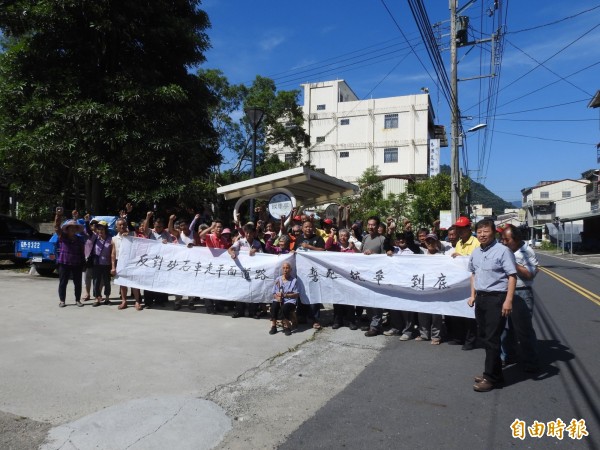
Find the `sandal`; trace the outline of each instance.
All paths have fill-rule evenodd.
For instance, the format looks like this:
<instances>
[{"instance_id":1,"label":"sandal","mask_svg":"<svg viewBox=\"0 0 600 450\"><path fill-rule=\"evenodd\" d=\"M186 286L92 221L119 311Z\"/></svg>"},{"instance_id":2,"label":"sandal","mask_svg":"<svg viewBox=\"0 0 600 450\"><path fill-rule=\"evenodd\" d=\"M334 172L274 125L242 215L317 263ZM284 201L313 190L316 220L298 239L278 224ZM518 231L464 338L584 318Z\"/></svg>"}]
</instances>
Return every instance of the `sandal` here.
<instances>
[{"instance_id":1,"label":"sandal","mask_svg":"<svg viewBox=\"0 0 600 450\"><path fill-rule=\"evenodd\" d=\"M441 341L440 339L432 339L431 341L431 345L440 345Z\"/></svg>"},{"instance_id":2,"label":"sandal","mask_svg":"<svg viewBox=\"0 0 600 450\"><path fill-rule=\"evenodd\" d=\"M122 310L127 308L128 307L126 302L124 302L122 303L118 306L119 311L120 310Z\"/></svg>"},{"instance_id":3,"label":"sandal","mask_svg":"<svg viewBox=\"0 0 600 450\"><path fill-rule=\"evenodd\" d=\"M91 300L90 296L86 296L82 298L82 301L87 301Z\"/></svg>"},{"instance_id":4,"label":"sandal","mask_svg":"<svg viewBox=\"0 0 600 450\"><path fill-rule=\"evenodd\" d=\"M413 340L418 341L427 341L430 339L422 337L420 336L418 336Z\"/></svg>"},{"instance_id":5,"label":"sandal","mask_svg":"<svg viewBox=\"0 0 600 450\"><path fill-rule=\"evenodd\" d=\"M97 300L92 304L93 307L97 307L101 305L101 302Z\"/></svg>"},{"instance_id":6,"label":"sandal","mask_svg":"<svg viewBox=\"0 0 600 450\"><path fill-rule=\"evenodd\" d=\"M141 311L143 308L140 302L135 302L135 309L139 311Z\"/></svg>"},{"instance_id":7,"label":"sandal","mask_svg":"<svg viewBox=\"0 0 600 450\"><path fill-rule=\"evenodd\" d=\"M319 324L321 323L315 322L312 327L313 329L318 330L322 329L322 326Z\"/></svg>"}]
</instances>

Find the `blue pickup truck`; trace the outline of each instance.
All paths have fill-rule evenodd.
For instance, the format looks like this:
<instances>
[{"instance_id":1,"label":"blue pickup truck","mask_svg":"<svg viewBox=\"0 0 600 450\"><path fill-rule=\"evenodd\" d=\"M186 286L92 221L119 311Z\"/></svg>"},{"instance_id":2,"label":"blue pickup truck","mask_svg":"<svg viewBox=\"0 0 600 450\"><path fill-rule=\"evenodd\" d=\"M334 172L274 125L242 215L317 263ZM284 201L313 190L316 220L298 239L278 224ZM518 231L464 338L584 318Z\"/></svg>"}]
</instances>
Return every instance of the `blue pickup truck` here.
<instances>
[{"instance_id":1,"label":"blue pickup truck","mask_svg":"<svg viewBox=\"0 0 600 450\"><path fill-rule=\"evenodd\" d=\"M35 268L38 273L43 276L49 276L56 270L56 261L58 257L57 240L56 233L48 241L32 240L17 240L14 244L14 259L21 261L29 261ZM96 216L95 219L107 221L110 234L114 235L116 231L115 226L118 217L112 216Z\"/></svg>"},{"instance_id":2,"label":"blue pickup truck","mask_svg":"<svg viewBox=\"0 0 600 450\"><path fill-rule=\"evenodd\" d=\"M57 250L56 242L44 241L19 240L15 242L15 256L17 259L30 261L40 275L44 276L48 276L52 274L56 268Z\"/></svg>"}]
</instances>

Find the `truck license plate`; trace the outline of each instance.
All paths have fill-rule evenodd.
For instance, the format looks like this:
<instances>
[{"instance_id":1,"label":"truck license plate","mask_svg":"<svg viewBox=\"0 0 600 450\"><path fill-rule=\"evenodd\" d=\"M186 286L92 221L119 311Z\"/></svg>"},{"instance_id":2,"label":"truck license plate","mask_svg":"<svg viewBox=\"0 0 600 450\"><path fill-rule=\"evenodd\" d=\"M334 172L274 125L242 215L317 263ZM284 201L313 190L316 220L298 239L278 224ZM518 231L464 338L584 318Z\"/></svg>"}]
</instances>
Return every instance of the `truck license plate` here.
<instances>
[{"instance_id":1,"label":"truck license plate","mask_svg":"<svg viewBox=\"0 0 600 450\"><path fill-rule=\"evenodd\" d=\"M35 256L37 257L33 257L32 260L33 263L41 263L42 261L42 257L40 256Z\"/></svg>"}]
</instances>

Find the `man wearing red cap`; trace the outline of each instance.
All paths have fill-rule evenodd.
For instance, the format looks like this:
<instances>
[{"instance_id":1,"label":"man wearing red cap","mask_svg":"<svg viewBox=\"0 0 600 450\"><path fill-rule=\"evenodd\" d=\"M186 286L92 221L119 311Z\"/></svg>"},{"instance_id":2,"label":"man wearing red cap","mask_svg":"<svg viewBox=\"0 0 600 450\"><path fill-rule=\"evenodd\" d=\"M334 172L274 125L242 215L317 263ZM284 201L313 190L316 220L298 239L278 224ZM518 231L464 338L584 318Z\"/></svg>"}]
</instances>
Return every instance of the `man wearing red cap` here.
<instances>
[{"instance_id":1,"label":"man wearing red cap","mask_svg":"<svg viewBox=\"0 0 600 450\"><path fill-rule=\"evenodd\" d=\"M446 323L451 340L447 341L449 345L462 345L462 349L467 351L475 349L477 334L477 323L475 319L451 316L446 316ZM470 256L474 250L480 246L480 241L471 233L471 222L468 217L460 216L454 225L459 238L454 250L452 257L461 256Z\"/></svg>"},{"instance_id":2,"label":"man wearing red cap","mask_svg":"<svg viewBox=\"0 0 600 450\"><path fill-rule=\"evenodd\" d=\"M331 219L325 219L322 221L323 229L320 229L316 228L314 232L325 240L330 236L332 227L333 227L333 220ZM337 242L337 236L334 237L334 242Z\"/></svg>"}]
</instances>

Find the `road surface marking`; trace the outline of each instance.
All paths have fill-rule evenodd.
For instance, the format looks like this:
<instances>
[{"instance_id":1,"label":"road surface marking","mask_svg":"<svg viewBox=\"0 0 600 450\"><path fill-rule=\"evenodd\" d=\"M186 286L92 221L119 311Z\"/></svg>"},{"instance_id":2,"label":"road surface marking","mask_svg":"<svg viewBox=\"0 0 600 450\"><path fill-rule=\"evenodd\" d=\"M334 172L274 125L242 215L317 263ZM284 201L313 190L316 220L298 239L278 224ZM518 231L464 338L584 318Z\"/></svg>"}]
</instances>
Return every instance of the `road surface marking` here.
<instances>
[{"instance_id":1,"label":"road surface marking","mask_svg":"<svg viewBox=\"0 0 600 450\"><path fill-rule=\"evenodd\" d=\"M543 267L539 267L541 271L554 278L568 287L600 306L600 296L588 290L566 278L550 270Z\"/></svg>"}]
</instances>

